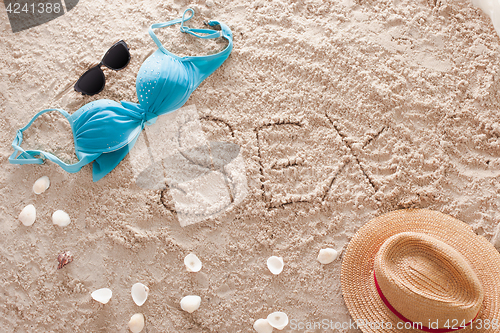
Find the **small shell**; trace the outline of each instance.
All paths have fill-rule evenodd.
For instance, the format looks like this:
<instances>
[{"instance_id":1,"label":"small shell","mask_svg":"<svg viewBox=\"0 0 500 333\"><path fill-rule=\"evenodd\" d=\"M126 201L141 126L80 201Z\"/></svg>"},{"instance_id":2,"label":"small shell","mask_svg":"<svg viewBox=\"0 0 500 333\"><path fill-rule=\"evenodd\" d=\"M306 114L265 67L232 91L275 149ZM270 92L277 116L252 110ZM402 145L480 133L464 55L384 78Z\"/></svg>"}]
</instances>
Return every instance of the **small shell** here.
<instances>
[{"instance_id":1,"label":"small shell","mask_svg":"<svg viewBox=\"0 0 500 333\"><path fill-rule=\"evenodd\" d=\"M267 319L260 319L256 320L253 326L254 330L258 333L272 333L273 329L273 328L269 323Z\"/></svg>"},{"instance_id":2,"label":"small shell","mask_svg":"<svg viewBox=\"0 0 500 333\"><path fill-rule=\"evenodd\" d=\"M50 184L49 178L47 176L43 176L36 181L33 186L33 192L36 194L40 194L44 192L49 188Z\"/></svg>"},{"instance_id":3,"label":"small shell","mask_svg":"<svg viewBox=\"0 0 500 333\"><path fill-rule=\"evenodd\" d=\"M58 210L53 213L52 218L53 223L61 227L64 227L70 224L71 221L69 215L65 212L61 210Z\"/></svg>"},{"instance_id":4,"label":"small shell","mask_svg":"<svg viewBox=\"0 0 500 333\"><path fill-rule=\"evenodd\" d=\"M181 301L180 302L181 309L189 313L191 313L197 310L200 306L201 302L201 297L199 296L193 295L190 295L183 297Z\"/></svg>"},{"instance_id":5,"label":"small shell","mask_svg":"<svg viewBox=\"0 0 500 333\"><path fill-rule=\"evenodd\" d=\"M202 266L202 264L200 260L194 253L190 253L185 257L184 262L186 267L189 272L197 272L201 270Z\"/></svg>"},{"instance_id":6,"label":"small shell","mask_svg":"<svg viewBox=\"0 0 500 333\"><path fill-rule=\"evenodd\" d=\"M59 263L58 267L56 268L60 269L62 268L73 261L73 256L70 251L66 251L60 254L59 254L57 259Z\"/></svg>"},{"instance_id":7,"label":"small shell","mask_svg":"<svg viewBox=\"0 0 500 333\"><path fill-rule=\"evenodd\" d=\"M134 301L138 306L142 306L145 302L147 299L149 292L149 288L143 284L141 283L136 283L132 286L131 291L132 297Z\"/></svg>"},{"instance_id":8,"label":"small shell","mask_svg":"<svg viewBox=\"0 0 500 333\"><path fill-rule=\"evenodd\" d=\"M267 265L272 274L278 275L279 274L282 272L284 265L283 259L280 257L274 256L270 256L267 261Z\"/></svg>"},{"instance_id":9,"label":"small shell","mask_svg":"<svg viewBox=\"0 0 500 333\"><path fill-rule=\"evenodd\" d=\"M321 264L328 264L332 262L337 259L338 255L338 253L335 249L331 248L324 248L326 249L321 249L319 252L317 259Z\"/></svg>"},{"instance_id":10,"label":"small shell","mask_svg":"<svg viewBox=\"0 0 500 333\"><path fill-rule=\"evenodd\" d=\"M128 326L131 332L134 333L138 333L142 331L145 325L145 322L144 315L140 313L135 313L131 318L128 324Z\"/></svg>"},{"instance_id":11,"label":"small shell","mask_svg":"<svg viewBox=\"0 0 500 333\"><path fill-rule=\"evenodd\" d=\"M35 221L36 217L36 210L34 206L35 205L29 204L31 205L28 205L24 208L23 209L19 215L19 220L21 221L23 225L27 226L31 226Z\"/></svg>"},{"instance_id":12,"label":"small shell","mask_svg":"<svg viewBox=\"0 0 500 333\"><path fill-rule=\"evenodd\" d=\"M288 316L283 312L274 312L270 314L269 314L267 318L267 320L271 326L279 330L281 330L288 325L289 319L288 321Z\"/></svg>"},{"instance_id":13,"label":"small shell","mask_svg":"<svg viewBox=\"0 0 500 333\"><path fill-rule=\"evenodd\" d=\"M108 288L101 288L91 293L91 297L98 302L99 302L103 304L107 304L112 296L112 291Z\"/></svg>"}]
</instances>

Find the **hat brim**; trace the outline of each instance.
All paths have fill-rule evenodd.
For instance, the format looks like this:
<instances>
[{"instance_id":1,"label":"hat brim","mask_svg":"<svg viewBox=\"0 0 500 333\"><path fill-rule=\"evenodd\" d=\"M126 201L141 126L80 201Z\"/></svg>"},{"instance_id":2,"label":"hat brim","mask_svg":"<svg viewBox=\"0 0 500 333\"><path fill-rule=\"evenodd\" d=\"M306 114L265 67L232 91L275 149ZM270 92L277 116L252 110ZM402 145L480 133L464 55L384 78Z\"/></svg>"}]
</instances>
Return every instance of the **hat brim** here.
<instances>
[{"instance_id":1,"label":"hat brim","mask_svg":"<svg viewBox=\"0 0 500 333\"><path fill-rule=\"evenodd\" d=\"M358 327L364 332L413 332L418 333L423 331L417 329L397 328L398 323L406 324L389 310L380 298L375 286L373 275L374 259L379 249L387 238L402 232L418 232L427 234L443 241L453 247L466 258L477 275L483 287L484 293L484 300L478 316L472 327L467 327L456 332L462 333L477 332L500 332L500 253L484 237L476 235L469 225L448 215L439 212L423 209L396 210L373 219L361 227L350 242L343 256L341 272L341 281L342 293L347 307L354 321L363 322L370 326ZM497 325L492 325L495 320ZM423 323L424 327L429 324Z\"/></svg>"}]
</instances>

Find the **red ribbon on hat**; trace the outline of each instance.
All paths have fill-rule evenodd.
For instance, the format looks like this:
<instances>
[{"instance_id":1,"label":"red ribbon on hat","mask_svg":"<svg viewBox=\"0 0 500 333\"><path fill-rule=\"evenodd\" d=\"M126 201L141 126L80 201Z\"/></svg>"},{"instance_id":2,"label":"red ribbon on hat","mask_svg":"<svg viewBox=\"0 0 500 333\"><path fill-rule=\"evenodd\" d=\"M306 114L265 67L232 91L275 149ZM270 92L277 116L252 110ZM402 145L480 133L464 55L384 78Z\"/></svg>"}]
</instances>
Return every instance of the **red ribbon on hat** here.
<instances>
[{"instance_id":1,"label":"red ribbon on hat","mask_svg":"<svg viewBox=\"0 0 500 333\"><path fill-rule=\"evenodd\" d=\"M374 279L376 288L379 295L381 299L388 308L394 314L400 319L405 322L414 324L415 323L405 317L394 308L389 302L383 294L379 286L376 276L375 271L374 272ZM450 332L459 330L465 328L473 323L477 318L479 314L479 311L476 316L468 325L464 327L454 328L446 329L448 328L440 329L433 329L422 325L421 328L418 328L419 330L427 332L440 333Z\"/></svg>"}]
</instances>

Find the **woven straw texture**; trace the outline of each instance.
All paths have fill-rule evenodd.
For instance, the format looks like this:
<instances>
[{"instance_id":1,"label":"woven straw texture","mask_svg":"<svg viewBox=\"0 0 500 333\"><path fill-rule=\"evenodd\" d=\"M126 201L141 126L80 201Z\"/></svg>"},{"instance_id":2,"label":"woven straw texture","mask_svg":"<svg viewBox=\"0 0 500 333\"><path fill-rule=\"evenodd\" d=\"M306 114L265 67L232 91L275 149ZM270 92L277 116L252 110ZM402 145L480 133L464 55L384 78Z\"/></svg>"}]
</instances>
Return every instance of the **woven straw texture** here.
<instances>
[{"instance_id":1,"label":"woven straw texture","mask_svg":"<svg viewBox=\"0 0 500 333\"><path fill-rule=\"evenodd\" d=\"M483 301L483 290L476 274L465 258L458 252L450 246L433 237L422 233L404 232L391 237L382 245L375 258L374 268L379 286L383 294L391 305L402 315L413 322L429 323L429 321L439 323L438 328L443 328L447 319L451 318L456 319L458 323L467 323L473 320L478 313Z\"/></svg>"},{"instance_id":2,"label":"woven straw texture","mask_svg":"<svg viewBox=\"0 0 500 333\"><path fill-rule=\"evenodd\" d=\"M450 216L439 212L422 209L412 209L395 211L378 217L370 221L360 228L349 244L343 258L341 276L342 293L348 309L353 319L376 324L392 323L392 329L376 327L377 325L360 327L363 332L423 332L416 329L397 329L397 324L401 320L389 310L380 298L376 289L373 276L374 264L377 253L386 240L395 235L405 232L423 233L446 243L463 256L477 276L482 287L484 297L480 311L474 326L459 330L458 333L471 332L500 332L500 327L492 327L484 328L485 320L495 320L500 321L500 309L499 305L500 289L500 254L484 237L476 235L470 226ZM455 295L466 304L472 302L480 291L476 290L468 295ZM474 284L474 278L456 282L463 285ZM450 278L458 274L443 276L439 279ZM407 306L416 306L415 302ZM437 262L431 258L430 262ZM480 330L479 323L483 326Z\"/></svg>"}]
</instances>

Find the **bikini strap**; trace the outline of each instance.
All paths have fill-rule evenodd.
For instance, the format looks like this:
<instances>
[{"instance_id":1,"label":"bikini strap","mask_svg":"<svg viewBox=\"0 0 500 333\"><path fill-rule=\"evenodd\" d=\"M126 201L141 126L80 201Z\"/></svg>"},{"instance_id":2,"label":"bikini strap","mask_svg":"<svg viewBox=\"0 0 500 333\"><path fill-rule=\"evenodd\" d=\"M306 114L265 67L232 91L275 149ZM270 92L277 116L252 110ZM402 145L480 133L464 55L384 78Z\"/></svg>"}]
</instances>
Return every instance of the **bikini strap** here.
<instances>
[{"instance_id":1,"label":"bikini strap","mask_svg":"<svg viewBox=\"0 0 500 333\"><path fill-rule=\"evenodd\" d=\"M188 7L184 12L181 18L162 23L156 23L151 25L149 29L149 33L151 37L160 50L165 53L177 58L181 58L180 57L168 51L162 44L152 29L162 28L176 24L181 23L180 32L188 33L196 37L204 39L211 39L221 37L227 38L231 44L232 42L232 36L231 32L229 28L223 24L216 21L203 22L209 26L213 26L220 25L222 30L204 29L196 29L190 28L185 26L184 23L191 19L194 15L194 10ZM191 15L188 17L185 16L189 11ZM224 49L221 53L225 51Z\"/></svg>"},{"instance_id":2,"label":"bikini strap","mask_svg":"<svg viewBox=\"0 0 500 333\"><path fill-rule=\"evenodd\" d=\"M27 125L17 131L16 136L12 144L14 152L9 158L9 162L13 164L43 164L46 158L62 167L66 171L72 173L78 172L83 166L96 159L101 154L85 154L77 163L71 164L67 164L51 153L39 150L25 150L20 147L23 140L23 132L28 129L39 116L45 113L53 111L57 111L67 118L72 128L73 121L70 115L65 110L59 109L45 109L36 114Z\"/></svg>"},{"instance_id":3,"label":"bikini strap","mask_svg":"<svg viewBox=\"0 0 500 333\"><path fill-rule=\"evenodd\" d=\"M221 37L221 31L214 30L210 29L194 29L184 26L184 22L188 21L189 20L194 16L194 12L193 9L189 8L184 11L181 21L181 25L180 30L181 32L188 33L199 38L205 39L209 39ZM185 19L185 16L188 11L192 14L189 18ZM200 35L197 33L201 33L206 35Z\"/></svg>"}]
</instances>

